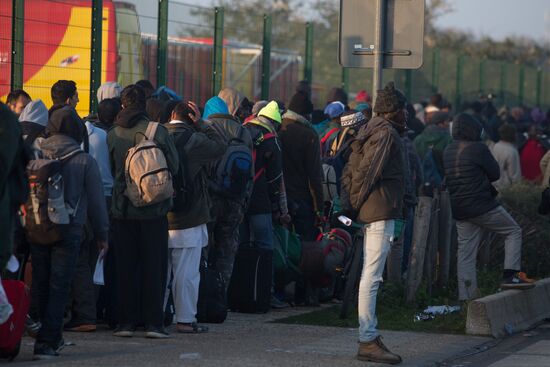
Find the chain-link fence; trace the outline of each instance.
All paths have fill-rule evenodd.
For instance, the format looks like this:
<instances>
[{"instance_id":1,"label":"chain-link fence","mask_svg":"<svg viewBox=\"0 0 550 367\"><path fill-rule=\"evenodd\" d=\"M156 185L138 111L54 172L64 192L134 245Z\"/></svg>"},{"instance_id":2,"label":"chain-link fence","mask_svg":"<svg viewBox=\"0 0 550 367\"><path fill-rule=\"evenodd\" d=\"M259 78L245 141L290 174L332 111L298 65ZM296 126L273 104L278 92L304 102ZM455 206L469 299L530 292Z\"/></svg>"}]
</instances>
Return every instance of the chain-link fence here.
<instances>
[{"instance_id":1,"label":"chain-link fence","mask_svg":"<svg viewBox=\"0 0 550 367\"><path fill-rule=\"evenodd\" d=\"M173 0L142 1L130 0L122 1L102 0L102 24L101 69L91 50L94 25L92 21L95 0L24 0L24 32L16 32L13 26L13 6L22 0L5 0L0 10L0 98L4 99L11 88L22 87L34 98L41 98L47 105L51 105L50 90L52 84L59 79L71 79L77 83L80 99L77 109L81 115L87 115L90 109L90 95L96 92L90 75L93 70L101 70L101 82L116 80L123 86L148 78L155 86L165 85L187 100L195 100L201 105L223 87L235 87L251 100L274 99L288 103L299 80L308 79L312 83L313 101L317 108L324 108L330 88L340 87L347 91L352 99L358 91L365 90L371 95L372 69L343 69L338 62L338 25L316 21L307 26L304 20L286 18L282 13L265 14L247 9L201 7ZM423 66L417 70L383 70L383 82L394 80L413 102L425 100L438 91L457 109L482 95L491 95L498 104L550 107L549 74L530 66L464 54L459 50L425 48ZM22 71L12 53L14 44L25 44Z\"/></svg>"}]
</instances>

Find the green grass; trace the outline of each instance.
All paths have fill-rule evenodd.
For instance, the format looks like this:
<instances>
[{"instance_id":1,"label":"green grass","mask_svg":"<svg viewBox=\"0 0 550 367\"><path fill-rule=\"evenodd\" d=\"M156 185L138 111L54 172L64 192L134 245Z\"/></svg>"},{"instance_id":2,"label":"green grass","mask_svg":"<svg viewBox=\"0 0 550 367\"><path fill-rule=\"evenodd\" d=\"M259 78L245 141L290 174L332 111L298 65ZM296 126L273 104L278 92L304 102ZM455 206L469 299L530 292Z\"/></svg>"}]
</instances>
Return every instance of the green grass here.
<instances>
[{"instance_id":1,"label":"green grass","mask_svg":"<svg viewBox=\"0 0 550 367\"><path fill-rule=\"evenodd\" d=\"M463 306L460 312L444 315L438 315L434 320L414 322L414 315L424 310L428 305L455 305L459 303L456 299L456 282L452 282L447 289L434 289L431 296L427 294L425 284L418 290L416 303L412 305L405 304L403 297L403 288L387 283L382 286L378 296L377 313L379 328L383 330L412 331L436 333L457 334L465 334L466 310ZM339 319L340 306L337 305L303 314L273 321L278 323L312 325L353 328L358 327L358 317L356 309L350 311L347 319ZM478 286L482 296L494 293L498 287L500 276L500 271L483 271L478 274Z\"/></svg>"}]
</instances>

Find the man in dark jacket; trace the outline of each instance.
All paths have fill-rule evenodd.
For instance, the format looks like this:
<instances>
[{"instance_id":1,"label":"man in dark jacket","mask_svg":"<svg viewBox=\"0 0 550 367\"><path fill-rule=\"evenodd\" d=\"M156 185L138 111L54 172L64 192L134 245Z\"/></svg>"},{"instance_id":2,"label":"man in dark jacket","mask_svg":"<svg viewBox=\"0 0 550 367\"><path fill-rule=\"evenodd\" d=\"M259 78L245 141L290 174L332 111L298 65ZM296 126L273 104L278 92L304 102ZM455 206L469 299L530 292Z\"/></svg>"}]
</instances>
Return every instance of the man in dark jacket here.
<instances>
[{"instance_id":1,"label":"man in dark jacket","mask_svg":"<svg viewBox=\"0 0 550 367\"><path fill-rule=\"evenodd\" d=\"M101 182L101 178L97 164L91 156L81 151L82 138L85 134L85 128L72 106L56 105L50 111L50 116L46 131L48 138L41 143L43 157L50 159L62 159L62 174L64 182L64 198L66 206L74 210L69 225L62 227L63 240L53 246L31 244L31 250L33 270L33 294L38 300L38 311L42 325L38 334L34 349L34 359L50 358L58 355L58 350L64 345L61 333L64 312L77 263L83 228L88 216L94 237L100 249L107 250L108 218Z\"/></svg>"},{"instance_id":2,"label":"man in dark jacket","mask_svg":"<svg viewBox=\"0 0 550 367\"><path fill-rule=\"evenodd\" d=\"M174 208L168 213L169 231L169 267L173 276L172 288L178 332L189 333L206 332L207 328L196 324L196 318L200 276L199 270L202 248L208 245L208 233L206 225L210 220L210 208L211 204L206 181L208 165L218 159L223 155L226 146L216 132L201 119L200 112L193 102L180 102L174 107L168 129L176 144L181 165L180 174L187 175L190 188L189 202L184 204L184 208Z\"/></svg>"},{"instance_id":3,"label":"man in dark jacket","mask_svg":"<svg viewBox=\"0 0 550 367\"><path fill-rule=\"evenodd\" d=\"M323 208L322 171L320 157L320 145L318 136L308 120L307 116L311 114L313 106L307 95L299 92L292 97L288 110L283 116L281 129L279 135L282 145L283 170L286 190L292 213L293 223L297 232L304 241L315 241L318 231L315 227L315 220L321 216Z\"/></svg>"},{"instance_id":4,"label":"man in dark jacket","mask_svg":"<svg viewBox=\"0 0 550 367\"><path fill-rule=\"evenodd\" d=\"M374 108L375 117L359 131L357 138L352 144L352 152L343 173L341 197L345 215L365 224L364 255L369 260L364 262L359 289L359 345L358 359L393 364L401 362L401 357L392 353L385 347L377 330L376 307L376 295L381 281L385 263L392 244L401 231L403 215L404 179L404 158L403 147L400 135L405 131L407 116L405 106L407 98L390 83L378 93Z\"/></svg>"},{"instance_id":5,"label":"man in dark jacket","mask_svg":"<svg viewBox=\"0 0 550 367\"><path fill-rule=\"evenodd\" d=\"M499 166L486 145L481 141L482 127L481 123L471 115L463 113L456 116L453 122L452 131L454 142L447 147L444 153L444 162L446 182L450 194L453 217L457 220L458 244L458 254L457 265L459 292L459 300L469 300L479 295L476 276L476 260L478 247L485 229L505 236L505 258L502 288L509 289L525 289L533 286L521 271L521 260L522 230L516 222L496 200L497 190L490 184L500 178Z\"/></svg>"},{"instance_id":6,"label":"man in dark jacket","mask_svg":"<svg viewBox=\"0 0 550 367\"><path fill-rule=\"evenodd\" d=\"M252 188L253 167L252 166L247 181L240 184L247 187L242 197L233 197L225 195L220 189L220 183L216 181L216 169L220 162L221 158L212 165L209 180L210 194L212 201L211 213L212 217L211 227L212 235L208 258L209 262L222 276L227 290L231 278L235 257L239 243L239 226L243 219ZM211 128L216 131L226 146L233 140L238 142L248 149L251 154L253 148L252 140L247 129L243 127L237 117L230 115L225 101L216 96L208 100L205 106L204 116L211 124Z\"/></svg>"},{"instance_id":7,"label":"man in dark jacket","mask_svg":"<svg viewBox=\"0 0 550 367\"><path fill-rule=\"evenodd\" d=\"M452 140L449 129L449 124L451 119L448 113L439 111L434 113L430 121L422 132L414 140L414 142L417 153L423 162L430 148L433 152L433 156L439 173L443 177L443 152Z\"/></svg>"},{"instance_id":8,"label":"man in dark jacket","mask_svg":"<svg viewBox=\"0 0 550 367\"><path fill-rule=\"evenodd\" d=\"M122 109L115 120L114 126L107 134L110 162L114 180L111 210L115 251L115 262L117 285L117 303L119 325L113 335L121 337L132 337L141 316L141 308L146 329L146 338L163 338L169 336L165 332L163 326L164 311L163 304L166 282L167 268L168 224L166 216L172 205L172 200L168 199L148 206L135 207L126 195L125 162L128 150L144 137L149 123L145 110L145 95L142 89L135 85L128 85L121 94ZM166 158L168 168L173 177L178 171L178 154L166 128L159 124L154 139ZM137 268L141 274L135 274Z\"/></svg>"}]
</instances>

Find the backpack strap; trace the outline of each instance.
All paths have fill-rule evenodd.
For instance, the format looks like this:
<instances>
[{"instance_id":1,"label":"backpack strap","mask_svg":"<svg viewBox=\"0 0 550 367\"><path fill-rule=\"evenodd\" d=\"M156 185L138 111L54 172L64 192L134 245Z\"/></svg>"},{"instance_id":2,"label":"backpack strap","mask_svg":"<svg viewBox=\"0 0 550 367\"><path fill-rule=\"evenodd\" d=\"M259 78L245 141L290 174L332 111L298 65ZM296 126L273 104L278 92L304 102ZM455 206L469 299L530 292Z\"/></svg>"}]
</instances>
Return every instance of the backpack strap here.
<instances>
[{"instance_id":1,"label":"backpack strap","mask_svg":"<svg viewBox=\"0 0 550 367\"><path fill-rule=\"evenodd\" d=\"M145 134L147 140L154 140L155 135L158 128L159 123L157 122L150 121L148 124Z\"/></svg>"},{"instance_id":2,"label":"backpack strap","mask_svg":"<svg viewBox=\"0 0 550 367\"><path fill-rule=\"evenodd\" d=\"M256 146L267 140L271 139L276 137L276 133L271 133L262 134L254 143L255 147ZM256 173L253 179L253 182L256 182L266 170L266 166L262 166ZM252 156L254 164L255 164L257 156L256 149L253 149L252 154Z\"/></svg>"},{"instance_id":3,"label":"backpack strap","mask_svg":"<svg viewBox=\"0 0 550 367\"><path fill-rule=\"evenodd\" d=\"M338 131L339 131L340 128L336 127L334 127L326 133L324 137L320 140L321 144L327 143L326 142L332 135Z\"/></svg>"}]
</instances>

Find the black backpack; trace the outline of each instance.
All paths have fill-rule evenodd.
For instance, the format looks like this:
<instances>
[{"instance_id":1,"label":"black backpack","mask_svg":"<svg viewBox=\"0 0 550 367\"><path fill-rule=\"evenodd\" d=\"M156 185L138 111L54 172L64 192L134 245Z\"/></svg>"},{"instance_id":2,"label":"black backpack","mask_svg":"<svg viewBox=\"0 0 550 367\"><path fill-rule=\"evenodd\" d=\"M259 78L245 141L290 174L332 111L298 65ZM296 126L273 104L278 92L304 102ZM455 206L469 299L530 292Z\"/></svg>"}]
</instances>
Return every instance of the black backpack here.
<instances>
[{"instance_id":1,"label":"black backpack","mask_svg":"<svg viewBox=\"0 0 550 367\"><path fill-rule=\"evenodd\" d=\"M207 261L201 258L200 275L200 280L199 293L197 305L197 313L196 317L198 322L205 323L223 323L227 316L227 301L226 288L222 276L219 271L209 267Z\"/></svg>"},{"instance_id":2,"label":"black backpack","mask_svg":"<svg viewBox=\"0 0 550 367\"><path fill-rule=\"evenodd\" d=\"M179 164L178 173L173 177L174 187L174 195L172 212L182 212L188 210L193 194L193 180L189 173L187 156L184 148L195 131L188 127L187 127L182 123L177 123L175 124L167 124L165 125L174 141L174 143L178 152Z\"/></svg>"},{"instance_id":3,"label":"black backpack","mask_svg":"<svg viewBox=\"0 0 550 367\"><path fill-rule=\"evenodd\" d=\"M63 163L75 156L84 152L79 149L70 153L59 159L39 159L31 160L27 166L27 173L29 181L30 193L29 198L25 207L26 214L25 221L26 236L29 243L44 245L52 245L62 240L62 233L59 225L70 224L72 218L78 209L81 197L78 199L75 208L70 208L65 201L64 194L64 182L62 174L62 169Z\"/></svg>"}]
</instances>

